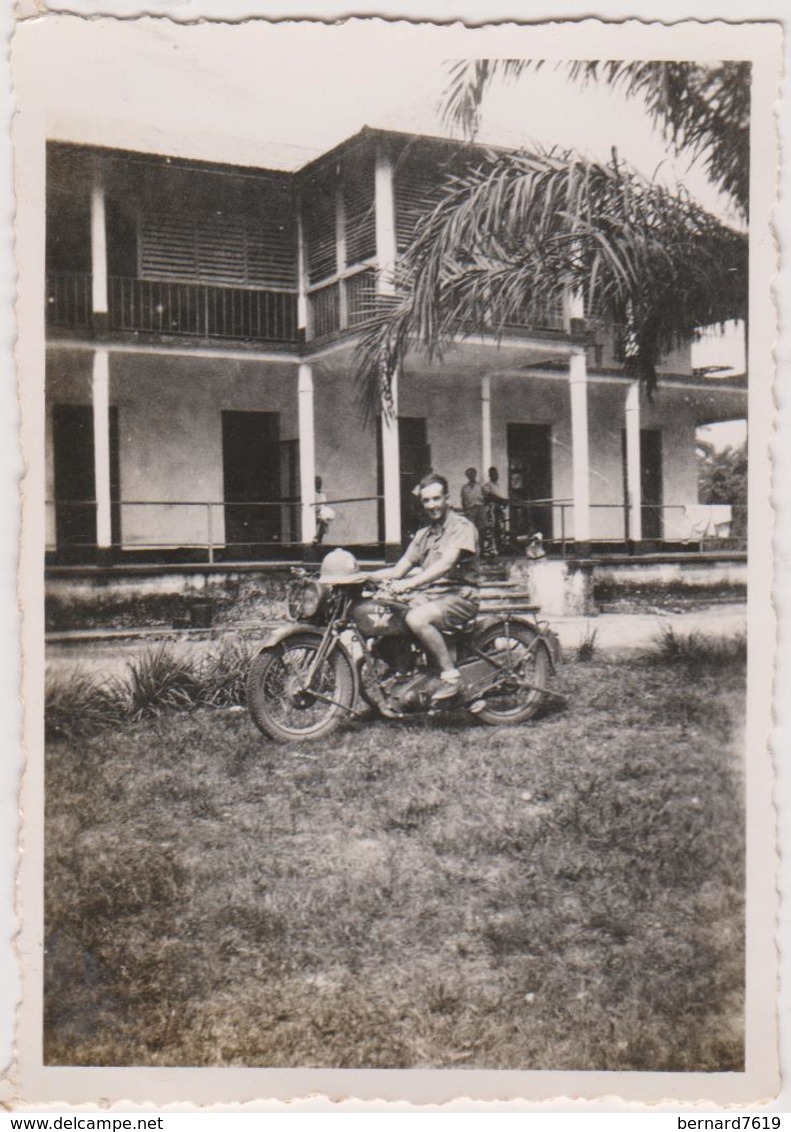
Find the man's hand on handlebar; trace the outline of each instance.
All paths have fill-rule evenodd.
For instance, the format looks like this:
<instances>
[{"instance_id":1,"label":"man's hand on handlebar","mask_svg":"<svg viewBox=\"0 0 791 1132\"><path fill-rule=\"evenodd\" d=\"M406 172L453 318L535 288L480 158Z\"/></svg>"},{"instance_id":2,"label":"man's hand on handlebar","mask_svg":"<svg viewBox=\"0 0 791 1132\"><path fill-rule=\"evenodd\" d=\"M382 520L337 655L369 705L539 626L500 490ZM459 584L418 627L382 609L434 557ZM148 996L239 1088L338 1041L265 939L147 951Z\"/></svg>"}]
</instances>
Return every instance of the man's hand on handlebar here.
<instances>
[{"instance_id":1,"label":"man's hand on handlebar","mask_svg":"<svg viewBox=\"0 0 791 1132\"><path fill-rule=\"evenodd\" d=\"M381 579L373 577L370 584L382 595L396 597L407 593L415 589L410 579Z\"/></svg>"},{"instance_id":2,"label":"man's hand on handlebar","mask_svg":"<svg viewBox=\"0 0 791 1132\"><path fill-rule=\"evenodd\" d=\"M401 595L409 592L414 589L413 581L408 578L394 580L388 583L388 587L391 593L395 595Z\"/></svg>"}]
</instances>

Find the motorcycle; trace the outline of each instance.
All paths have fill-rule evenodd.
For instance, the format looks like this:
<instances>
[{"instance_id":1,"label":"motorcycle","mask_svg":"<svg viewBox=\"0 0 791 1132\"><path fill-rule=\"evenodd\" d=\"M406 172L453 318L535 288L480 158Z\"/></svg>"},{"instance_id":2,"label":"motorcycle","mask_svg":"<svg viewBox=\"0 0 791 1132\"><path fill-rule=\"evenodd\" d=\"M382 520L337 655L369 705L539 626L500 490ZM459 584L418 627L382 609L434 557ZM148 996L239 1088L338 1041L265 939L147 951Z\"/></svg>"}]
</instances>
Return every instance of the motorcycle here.
<instances>
[{"instance_id":1,"label":"motorcycle","mask_svg":"<svg viewBox=\"0 0 791 1132\"><path fill-rule=\"evenodd\" d=\"M276 627L263 642L250 667L246 687L248 709L254 723L266 736L281 742L316 740L328 736L347 718L361 718L373 709L386 718L398 719L462 709L487 726L519 725L533 717L548 697L556 696L547 686L560 658L559 641L548 625L523 612L480 614L454 634L447 634L449 648L463 679L459 693L450 701L433 702L432 694L440 684L423 650L407 626L405 616L410 606L390 592L388 585L355 573L333 582L309 577L304 569L294 569L288 596L289 622Z\"/></svg>"}]
</instances>

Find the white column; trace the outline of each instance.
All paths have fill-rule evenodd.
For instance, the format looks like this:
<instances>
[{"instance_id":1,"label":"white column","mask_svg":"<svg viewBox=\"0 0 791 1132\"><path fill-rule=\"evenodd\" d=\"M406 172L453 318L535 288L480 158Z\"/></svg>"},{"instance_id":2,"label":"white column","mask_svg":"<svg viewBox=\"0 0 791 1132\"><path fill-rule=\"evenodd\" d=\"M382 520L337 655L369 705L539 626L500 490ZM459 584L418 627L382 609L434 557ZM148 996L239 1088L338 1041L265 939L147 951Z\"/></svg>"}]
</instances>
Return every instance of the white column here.
<instances>
[{"instance_id":1,"label":"white column","mask_svg":"<svg viewBox=\"0 0 791 1132\"><path fill-rule=\"evenodd\" d=\"M95 350L93 361L92 392L95 488L96 502L96 536L98 548L106 549L112 546L111 512L110 459L109 367L109 356L107 350Z\"/></svg>"},{"instance_id":2,"label":"white column","mask_svg":"<svg viewBox=\"0 0 791 1132\"><path fill-rule=\"evenodd\" d=\"M308 277L304 230L302 215L302 204L301 199L298 206L297 221L298 288L297 311L297 329L304 330L306 339L310 337L309 328L309 309L307 293Z\"/></svg>"},{"instance_id":3,"label":"white column","mask_svg":"<svg viewBox=\"0 0 791 1132\"><path fill-rule=\"evenodd\" d=\"M574 539L578 543L588 543L590 538L589 447L587 397L587 368L585 351L575 349L570 356L569 374L571 413Z\"/></svg>"},{"instance_id":4,"label":"white column","mask_svg":"<svg viewBox=\"0 0 791 1132\"><path fill-rule=\"evenodd\" d=\"M390 413L386 412L384 404L381 418L384 504L385 544L392 549L401 545L400 469L398 414L398 375L394 373L391 380L391 396L392 404Z\"/></svg>"},{"instance_id":5,"label":"white column","mask_svg":"<svg viewBox=\"0 0 791 1132\"><path fill-rule=\"evenodd\" d=\"M395 204L392 159L382 146L377 149L375 169L376 250L379 273L379 294L393 294L395 289L393 275L395 268L397 253L397 246L395 222Z\"/></svg>"},{"instance_id":6,"label":"white column","mask_svg":"<svg viewBox=\"0 0 791 1132\"><path fill-rule=\"evenodd\" d=\"M348 324L348 313L346 287L344 276L346 268L346 237L345 208L342 183L336 188L335 199L336 260L337 264L339 299L339 329L345 329Z\"/></svg>"},{"instance_id":7,"label":"white column","mask_svg":"<svg viewBox=\"0 0 791 1132\"><path fill-rule=\"evenodd\" d=\"M302 537L303 544L311 544L316 533L315 494L315 447L313 383L311 365L300 363L298 373L298 417Z\"/></svg>"},{"instance_id":8,"label":"white column","mask_svg":"<svg viewBox=\"0 0 791 1132\"><path fill-rule=\"evenodd\" d=\"M564 293L563 312L563 319L566 332L570 332L572 320L584 320L585 314L584 298L581 290L569 290Z\"/></svg>"},{"instance_id":9,"label":"white column","mask_svg":"<svg viewBox=\"0 0 791 1132\"><path fill-rule=\"evenodd\" d=\"M91 257L92 279L92 309L94 313L107 314L108 308L107 240L106 235L105 192L102 167L97 159L94 166L94 178L91 193Z\"/></svg>"},{"instance_id":10,"label":"white column","mask_svg":"<svg viewBox=\"0 0 791 1132\"><path fill-rule=\"evenodd\" d=\"M492 464L491 425L491 399L490 376L486 375L481 378L481 396L482 460L482 479L487 480L489 468Z\"/></svg>"},{"instance_id":11,"label":"white column","mask_svg":"<svg viewBox=\"0 0 791 1132\"><path fill-rule=\"evenodd\" d=\"M626 455L626 475L627 505L629 517L629 539L634 540L642 539L641 457L640 446L640 391L639 382L633 381L630 385L627 393L625 405Z\"/></svg>"}]
</instances>

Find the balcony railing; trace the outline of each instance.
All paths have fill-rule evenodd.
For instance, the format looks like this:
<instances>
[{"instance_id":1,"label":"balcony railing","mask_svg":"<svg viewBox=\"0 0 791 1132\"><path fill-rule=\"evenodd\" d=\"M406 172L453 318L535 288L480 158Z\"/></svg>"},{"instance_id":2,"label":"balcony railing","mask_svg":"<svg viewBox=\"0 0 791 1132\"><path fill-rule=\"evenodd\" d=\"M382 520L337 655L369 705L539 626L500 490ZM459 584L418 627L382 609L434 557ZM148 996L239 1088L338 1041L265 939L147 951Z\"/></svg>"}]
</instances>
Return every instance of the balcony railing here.
<instances>
[{"instance_id":1,"label":"balcony railing","mask_svg":"<svg viewBox=\"0 0 791 1132\"><path fill-rule=\"evenodd\" d=\"M289 343L297 341L297 295L291 292L275 291L111 276L108 281L109 329L117 332ZM310 291L309 298L313 338L321 338L345 329L358 327L375 316L383 299L377 295L375 272L369 268ZM55 273L48 275L46 302L47 324L52 327L85 330L91 329L92 279L89 273ZM522 335L531 331L564 330L563 304L553 303L522 319L515 316L497 330Z\"/></svg>"},{"instance_id":2,"label":"balcony railing","mask_svg":"<svg viewBox=\"0 0 791 1132\"><path fill-rule=\"evenodd\" d=\"M47 276L46 309L46 321L49 326L77 329L86 329L90 327L92 304L92 278L90 274L68 273L70 274L52 274Z\"/></svg>"},{"instance_id":3,"label":"balcony railing","mask_svg":"<svg viewBox=\"0 0 791 1132\"><path fill-rule=\"evenodd\" d=\"M348 326L354 327L362 324L374 317L378 309L377 304L376 273L372 270L360 272L345 279Z\"/></svg>"},{"instance_id":4,"label":"balcony railing","mask_svg":"<svg viewBox=\"0 0 791 1132\"><path fill-rule=\"evenodd\" d=\"M114 520L111 550L118 561L157 562L175 554L177 560L214 563L218 561L280 560L302 556L302 521L304 510L301 501L292 497L266 501L114 500L111 504ZM79 500L46 500L50 532L49 552L65 563L91 562L96 556L96 520L98 505L95 499ZM330 505L336 517L323 528L324 543L333 545L333 535L344 522L355 522L371 534L366 546L378 546L377 517L383 496L372 495L333 499Z\"/></svg>"},{"instance_id":5,"label":"balcony railing","mask_svg":"<svg viewBox=\"0 0 791 1132\"><path fill-rule=\"evenodd\" d=\"M302 556L302 503L293 498L262 502L113 500L113 550L117 561L157 562L176 554L178 561L214 562L243 560L274 561ZM747 508L733 505L725 522L722 505L648 505L643 510L644 527L651 518L658 534L632 543L624 504L591 504L591 520L600 531L587 541L594 554L674 553L727 555L747 550ZM501 555L523 555L539 531L545 548L564 557L580 553L573 534L573 501L548 498L505 502L490 513L482 537L482 550L494 549ZM96 500L47 501L50 549L56 561L83 563L96 559ZM384 496L372 495L329 500L335 517L324 531L323 545L380 546L383 533L378 519ZM365 532L362 540L349 539L350 528Z\"/></svg>"},{"instance_id":6,"label":"balcony railing","mask_svg":"<svg viewBox=\"0 0 791 1132\"><path fill-rule=\"evenodd\" d=\"M297 340L297 298L295 293L177 282L155 281L110 276L108 283L109 327L112 331L211 338L289 343ZM47 278L47 321L50 326L86 330L91 325L91 276L84 274L53 274Z\"/></svg>"},{"instance_id":7,"label":"balcony railing","mask_svg":"<svg viewBox=\"0 0 791 1132\"><path fill-rule=\"evenodd\" d=\"M309 298L311 317L311 337L318 338L334 333L340 329L340 283L336 282L311 292Z\"/></svg>"}]
</instances>

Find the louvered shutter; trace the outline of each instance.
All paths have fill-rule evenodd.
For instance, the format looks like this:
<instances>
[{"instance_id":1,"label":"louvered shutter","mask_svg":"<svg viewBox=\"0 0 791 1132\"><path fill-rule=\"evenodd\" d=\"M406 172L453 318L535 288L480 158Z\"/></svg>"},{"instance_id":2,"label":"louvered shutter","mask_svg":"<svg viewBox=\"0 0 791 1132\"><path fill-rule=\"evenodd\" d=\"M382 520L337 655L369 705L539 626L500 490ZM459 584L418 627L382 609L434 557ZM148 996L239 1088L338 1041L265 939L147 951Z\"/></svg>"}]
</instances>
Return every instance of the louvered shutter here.
<instances>
[{"instance_id":1,"label":"louvered shutter","mask_svg":"<svg viewBox=\"0 0 791 1132\"><path fill-rule=\"evenodd\" d=\"M303 199L303 215L309 282L316 283L334 274L337 270L337 256L334 183L328 178L313 178L306 189Z\"/></svg>"},{"instance_id":2,"label":"louvered shutter","mask_svg":"<svg viewBox=\"0 0 791 1132\"><path fill-rule=\"evenodd\" d=\"M344 173L344 203L347 264L351 266L372 258L376 255L374 156L369 152L359 155L350 155L345 164Z\"/></svg>"},{"instance_id":3,"label":"louvered shutter","mask_svg":"<svg viewBox=\"0 0 791 1132\"><path fill-rule=\"evenodd\" d=\"M259 180L181 170L149 170L138 224L139 272L141 278L178 280L240 286L292 288L296 286L296 237L291 195L278 185L263 178Z\"/></svg>"},{"instance_id":4,"label":"louvered shutter","mask_svg":"<svg viewBox=\"0 0 791 1132\"><path fill-rule=\"evenodd\" d=\"M249 283L254 286L272 286L295 287L297 282L297 259L295 229L293 223L281 220L275 215L248 219L247 242L247 266Z\"/></svg>"},{"instance_id":5,"label":"louvered shutter","mask_svg":"<svg viewBox=\"0 0 791 1132\"><path fill-rule=\"evenodd\" d=\"M412 240L418 221L433 209L440 198L440 184L443 176L437 164L432 168L421 162L413 160L405 160L397 165L394 179L395 219L397 246L399 252L403 252Z\"/></svg>"},{"instance_id":6,"label":"louvered shutter","mask_svg":"<svg viewBox=\"0 0 791 1132\"><path fill-rule=\"evenodd\" d=\"M152 215L144 212L140 218L138 233L139 275L145 279L179 279L196 280L198 276L198 259L194 221L190 216L171 214Z\"/></svg>"}]
</instances>

